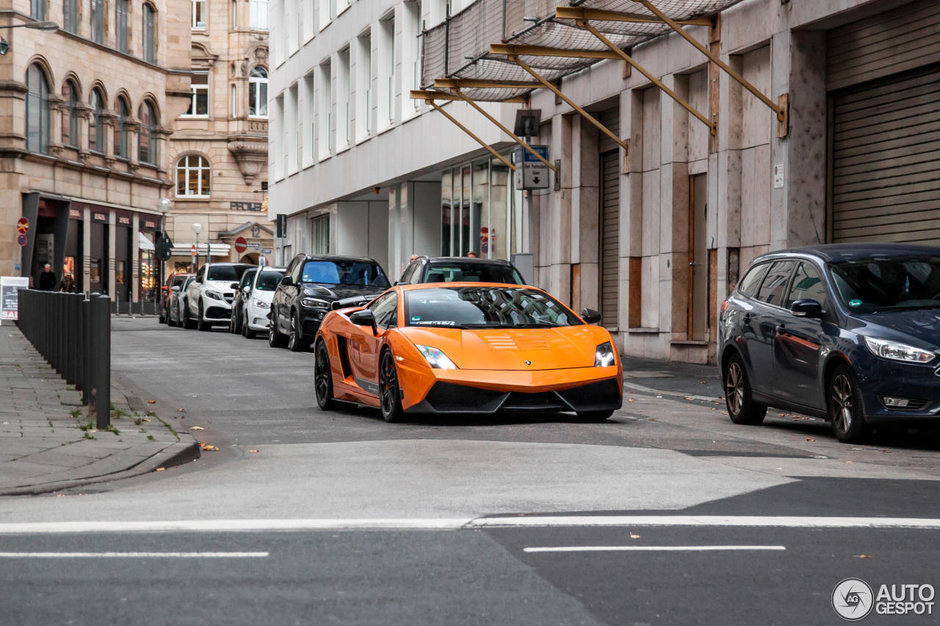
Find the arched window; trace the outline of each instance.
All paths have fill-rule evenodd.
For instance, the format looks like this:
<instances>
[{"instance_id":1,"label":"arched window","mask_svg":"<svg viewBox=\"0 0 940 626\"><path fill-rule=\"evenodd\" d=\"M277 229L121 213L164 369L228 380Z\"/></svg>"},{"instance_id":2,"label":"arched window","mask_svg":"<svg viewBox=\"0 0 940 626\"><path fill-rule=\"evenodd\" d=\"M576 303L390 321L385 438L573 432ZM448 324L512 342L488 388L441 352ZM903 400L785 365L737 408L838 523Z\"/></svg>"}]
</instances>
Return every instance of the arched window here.
<instances>
[{"instance_id":1,"label":"arched window","mask_svg":"<svg viewBox=\"0 0 940 626\"><path fill-rule=\"evenodd\" d=\"M266 69L262 67L256 67L251 70L249 77L249 117L255 117L268 118L267 104L268 78Z\"/></svg>"},{"instance_id":2,"label":"arched window","mask_svg":"<svg viewBox=\"0 0 940 626\"><path fill-rule=\"evenodd\" d=\"M140 122L140 129L138 143L138 162L154 165L158 163L157 127L158 122L154 108L150 102L146 102L140 106L138 114Z\"/></svg>"},{"instance_id":3,"label":"arched window","mask_svg":"<svg viewBox=\"0 0 940 626\"><path fill-rule=\"evenodd\" d=\"M65 106L62 112L62 141L63 145L75 147L79 146L79 119L78 115L79 99L78 91L73 81L66 81L62 90L62 96Z\"/></svg>"},{"instance_id":4,"label":"arched window","mask_svg":"<svg viewBox=\"0 0 940 626\"><path fill-rule=\"evenodd\" d=\"M128 53L129 49L129 33L128 20L130 12L129 0L116 0L115 5L115 28L116 46L118 50L123 53Z\"/></svg>"},{"instance_id":5,"label":"arched window","mask_svg":"<svg viewBox=\"0 0 940 626\"><path fill-rule=\"evenodd\" d=\"M89 150L103 154L105 151L105 135L103 123L104 111L104 100L100 90L96 88L92 91L90 99L90 105L92 110L89 122Z\"/></svg>"},{"instance_id":6,"label":"arched window","mask_svg":"<svg viewBox=\"0 0 940 626\"><path fill-rule=\"evenodd\" d=\"M145 3L142 10L142 43L143 59L147 62L152 63L156 63L155 23L156 23L155 9L152 5Z\"/></svg>"},{"instance_id":7,"label":"arched window","mask_svg":"<svg viewBox=\"0 0 940 626\"><path fill-rule=\"evenodd\" d=\"M124 159L129 159L129 133L128 120L130 112L129 106L123 97L119 97L115 104L115 109L117 116L117 124L114 128L114 152L116 157Z\"/></svg>"},{"instance_id":8,"label":"arched window","mask_svg":"<svg viewBox=\"0 0 940 626\"><path fill-rule=\"evenodd\" d=\"M45 72L38 64L33 64L28 69L26 75L27 90L26 107L26 148L31 151L44 153L48 153L50 120L49 115L49 90Z\"/></svg>"},{"instance_id":9,"label":"arched window","mask_svg":"<svg viewBox=\"0 0 940 626\"><path fill-rule=\"evenodd\" d=\"M207 159L199 155L187 155L180 158L176 167L176 197L208 197L210 193L211 168Z\"/></svg>"}]
</instances>

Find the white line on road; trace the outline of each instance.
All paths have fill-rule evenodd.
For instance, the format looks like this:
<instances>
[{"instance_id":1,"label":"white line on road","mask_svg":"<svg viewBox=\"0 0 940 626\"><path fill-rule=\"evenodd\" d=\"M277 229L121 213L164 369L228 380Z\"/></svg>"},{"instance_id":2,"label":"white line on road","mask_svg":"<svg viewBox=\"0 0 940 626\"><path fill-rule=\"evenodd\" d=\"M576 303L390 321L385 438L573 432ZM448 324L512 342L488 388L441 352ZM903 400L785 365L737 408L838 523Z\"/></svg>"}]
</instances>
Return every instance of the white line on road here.
<instances>
[{"instance_id":1,"label":"white line on road","mask_svg":"<svg viewBox=\"0 0 940 626\"><path fill-rule=\"evenodd\" d=\"M0 552L0 558L129 558L261 558L269 557L269 552Z\"/></svg>"},{"instance_id":2,"label":"white line on road","mask_svg":"<svg viewBox=\"0 0 940 626\"><path fill-rule=\"evenodd\" d=\"M697 552L714 551L779 551L786 550L786 546L778 545L703 545L701 546L569 546L547 547L528 547L523 549L525 553L588 552L665 552L693 551Z\"/></svg>"},{"instance_id":3,"label":"white line on road","mask_svg":"<svg viewBox=\"0 0 940 626\"><path fill-rule=\"evenodd\" d=\"M527 516L464 518L386 518L199 520L149 521L110 521L0 523L0 535L33 534L160 532L245 532L341 530L409 530L420 531L501 528L552 527L738 527L826 528L837 529L855 528L940 530L940 519L918 518L777 516L608 515L588 516L535 515Z\"/></svg>"}]
</instances>

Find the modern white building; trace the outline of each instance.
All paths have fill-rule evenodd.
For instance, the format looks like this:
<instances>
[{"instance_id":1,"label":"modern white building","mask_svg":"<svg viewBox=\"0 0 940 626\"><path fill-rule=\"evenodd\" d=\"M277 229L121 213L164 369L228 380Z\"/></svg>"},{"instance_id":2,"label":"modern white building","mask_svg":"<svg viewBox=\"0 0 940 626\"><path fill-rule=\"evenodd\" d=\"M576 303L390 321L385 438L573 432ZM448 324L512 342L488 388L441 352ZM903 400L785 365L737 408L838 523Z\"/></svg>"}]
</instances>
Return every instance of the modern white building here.
<instances>
[{"instance_id":1,"label":"modern white building","mask_svg":"<svg viewBox=\"0 0 940 626\"><path fill-rule=\"evenodd\" d=\"M812 243L875 240L937 243L940 234L940 3L922 0L648 0L670 18L693 21L683 31L727 66L724 70L667 25L631 22L596 13L564 18L555 9L601 10L659 20L644 0L530 1L272 0L271 9L270 214L287 214L288 231L279 248L286 259L299 251L372 255L396 277L411 253L463 254L472 249L484 256L534 255L534 273L527 278L575 307L599 308L625 354L704 362L713 359L718 306L752 257L770 250ZM560 167L548 190L519 191L508 168L437 110L408 97L412 88L434 89L434 79L461 80L469 97L486 100L529 94L526 105L482 101L485 110L511 129L519 107L540 110L538 143L549 147L549 160ZM441 101L442 109L502 155L517 144L467 103ZM559 88L562 97L546 88L480 89L481 81L534 80L522 63ZM596 37L593 28L626 53L634 66ZM493 43L506 47L522 64L489 48ZM572 103L613 132L601 130Z\"/></svg>"}]
</instances>

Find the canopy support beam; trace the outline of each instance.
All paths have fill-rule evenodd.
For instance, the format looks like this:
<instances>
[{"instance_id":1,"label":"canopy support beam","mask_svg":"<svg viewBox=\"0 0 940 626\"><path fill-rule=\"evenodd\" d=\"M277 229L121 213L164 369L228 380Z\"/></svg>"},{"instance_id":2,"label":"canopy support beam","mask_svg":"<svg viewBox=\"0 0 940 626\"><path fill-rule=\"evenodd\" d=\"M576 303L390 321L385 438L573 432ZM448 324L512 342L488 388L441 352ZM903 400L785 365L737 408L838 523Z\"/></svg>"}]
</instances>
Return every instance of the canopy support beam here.
<instances>
[{"instance_id":1,"label":"canopy support beam","mask_svg":"<svg viewBox=\"0 0 940 626\"><path fill-rule=\"evenodd\" d=\"M465 133L473 139L493 155L507 166L510 170L515 171L516 167L504 156L498 152L448 113L434 101L433 97L426 98L425 102L431 106Z\"/></svg>"},{"instance_id":2,"label":"canopy support beam","mask_svg":"<svg viewBox=\"0 0 940 626\"><path fill-rule=\"evenodd\" d=\"M518 45L497 43L490 45L490 53L509 56L518 56L522 55L529 56L595 59L610 59L619 58L618 54L605 50L567 49L528 45Z\"/></svg>"},{"instance_id":3,"label":"canopy support beam","mask_svg":"<svg viewBox=\"0 0 940 626\"><path fill-rule=\"evenodd\" d=\"M596 9L562 6L556 8L556 19L587 20L644 24L664 24L662 20L643 16ZM682 25L711 25L711 18L704 17L686 20L677 20L676 23Z\"/></svg>"},{"instance_id":4,"label":"canopy support beam","mask_svg":"<svg viewBox=\"0 0 940 626\"><path fill-rule=\"evenodd\" d=\"M449 101L465 101L466 97L462 94L456 95L452 93L424 90L410 90L410 99L425 101L429 99ZM502 103L515 103L524 104L528 102L528 98L524 95L498 100Z\"/></svg>"},{"instance_id":5,"label":"canopy support beam","mask_svg":"<svg viewBox=\"0 0 940 626\"><path fill-rule=\"evenodd\" d=\"M557 174L557 168L535 150L525 141L514 133L475 102L457 90L454 90L454 97L467 103L479 112L502 131L513 139L517 143Z\"/></svg>"},{"instance_id":6,"label":"canopy support beam","mask_svg":"<svg viewBox=\"0 0 940 626\"><path fill-rule=\"evenodd\" d=\"M624 51L618 47L586 20L576 20L577 25L591 33L631 66L636 69L661 90L668 95L677 103L702 122L709 128L711 135L716 135L717 129L710 119L692 106L674 91L653 75Z\"/></svg>"},{"instance_id":7,"label":"canopy support beam","mask_svg":"<svg viewBox=\"0 0 940 626\"><path fill-rule=\"evenodd\" d=\"M681 28L679 24L667 16L648 0L633 0L646 8L702 53L712 62L726 72L732 79L736 81L771 109L776 115L778 122L785 127L787 123L787 107L779 105L765 95L736 71L724 62L714 53Z\"/></svg>"},{"instance_id":8,"label":"canopy support beam","mask_svg":"<svg viewBox=\"0 0 940 626\"><path fill-rule=\"evenodd\" d=\"M492 88L513 89L534 89L539 88L543 85L539 82L523 81L497 80L475 79L447 78L438 78L434 80L434 87L439 89L466 88L471 88L488 89Z\"/></svg>"},{"instance_id":9,"label":"canopy support beam","mask_svg":"<svg viewBox=\"0 0 940 626\"><path fill-rule=\"evenodd\" d=\"M531 75L543 86L551 91L559 98L570 106L589 122L626 150L629 150L628 144L572 100L566 96L553 84L539 74L515 55L509 55L508 59L516 64L525 71Z\"/></svg>"}]
</instances>

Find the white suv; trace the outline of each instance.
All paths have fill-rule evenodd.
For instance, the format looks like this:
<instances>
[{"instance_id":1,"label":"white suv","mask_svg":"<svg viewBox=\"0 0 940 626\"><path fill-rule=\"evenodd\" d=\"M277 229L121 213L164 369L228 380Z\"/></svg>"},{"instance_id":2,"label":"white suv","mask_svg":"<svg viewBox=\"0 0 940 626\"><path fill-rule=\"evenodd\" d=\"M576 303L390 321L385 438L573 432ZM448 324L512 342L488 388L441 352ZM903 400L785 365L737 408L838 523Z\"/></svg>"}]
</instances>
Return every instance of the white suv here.
<instances>
[{"instance_id":1,"label":"white suv","mask_svg":"<svg viewBox=\"0 0 940 626\"><path fill-rule=\"evenodd\" d=\"M245 306L244 320L242 326L242 332L245 337L252 338L257 331L267 333L270 323L269 315L271 302L276 288L285 273L285 269L278 267L263 267L257 272L252 281L251 288Z\"/></svg>"},{"instance_id":2,"label":"white suv","mask_svg":"<svg viewBox=\"0 0 940 626\"><path fill-rule=\"evenodd\" d=\"M230 323L231 307L237 285L243 272L255 266L239 263L208 263L199 269L195 278L190 282L186 295L187 306L184 312L184 328L196 327L202 330L207 330L214 324Z\"/></svg>"}]
</instances>

